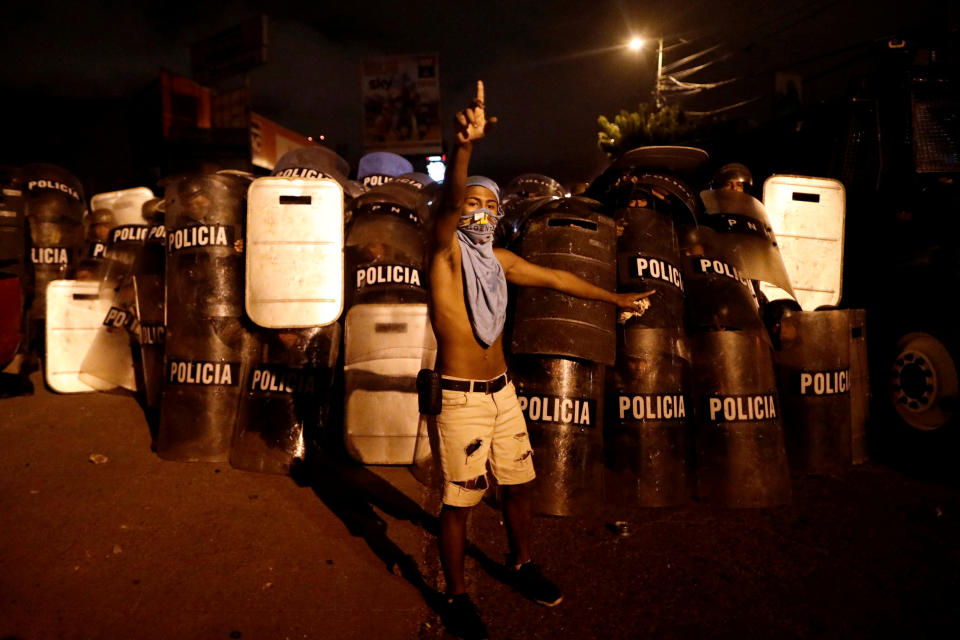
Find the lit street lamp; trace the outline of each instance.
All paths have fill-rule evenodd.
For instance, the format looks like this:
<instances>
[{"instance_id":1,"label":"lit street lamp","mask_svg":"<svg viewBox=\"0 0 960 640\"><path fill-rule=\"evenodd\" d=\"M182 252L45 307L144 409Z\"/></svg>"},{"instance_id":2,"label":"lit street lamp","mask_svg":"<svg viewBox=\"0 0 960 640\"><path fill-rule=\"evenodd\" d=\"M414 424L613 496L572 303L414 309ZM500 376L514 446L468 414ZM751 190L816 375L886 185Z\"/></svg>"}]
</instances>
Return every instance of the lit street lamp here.
<instances>
[{"instance_id":1,"label":"lit street lamp","mask_svg":"<svg viewBox=\"0 0 960 640\"><path fill-rule=\"evenodd\" d=\"M655 103L657 110L662 109L661 81L663 66L663 38L659 36L658 41L657 56L657 68L654 93ZM644 40L638 37L633 37L627 44L628 48L633 51L639 51L645 44Z\"/></svg>"}]
</instances>

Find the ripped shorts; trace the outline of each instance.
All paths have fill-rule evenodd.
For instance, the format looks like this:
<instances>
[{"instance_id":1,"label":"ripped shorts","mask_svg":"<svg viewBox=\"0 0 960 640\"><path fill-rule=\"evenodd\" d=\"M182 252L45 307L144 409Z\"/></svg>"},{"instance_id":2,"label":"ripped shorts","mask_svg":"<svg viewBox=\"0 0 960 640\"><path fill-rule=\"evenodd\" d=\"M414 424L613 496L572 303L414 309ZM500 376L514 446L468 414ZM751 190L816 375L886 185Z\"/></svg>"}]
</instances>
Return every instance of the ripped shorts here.
<instances>
[{"instance_id":1,"label":"ripped shorts","mask_svg":"<svg viewBox=\"0 0 960 640\"><path fill-rule=\"evenodd\" d=\"M488 461L491 473L500 485L516 485L528 482L535 478L532 450L526 426L513 383L509 381L503 388L493 393L455 391L447 389L442 390L442 409L436 420L440 459L444 482L443 503L451 506L470 507L480 502L486 489L485 477Z\"/></svg>"}]
</instances>

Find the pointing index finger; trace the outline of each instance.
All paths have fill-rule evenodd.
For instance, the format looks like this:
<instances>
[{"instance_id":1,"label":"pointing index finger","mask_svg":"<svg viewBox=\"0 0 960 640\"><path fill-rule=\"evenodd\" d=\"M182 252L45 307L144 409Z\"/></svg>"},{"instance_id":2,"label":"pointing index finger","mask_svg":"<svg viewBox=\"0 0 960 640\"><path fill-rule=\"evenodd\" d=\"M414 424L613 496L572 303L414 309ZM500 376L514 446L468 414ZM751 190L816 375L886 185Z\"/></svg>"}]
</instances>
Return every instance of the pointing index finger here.
<instances>
[{"instance_id":1,"label":"pointing index finger","mask_svg":"<svg viewBox=\"0 0 960 640\"><path fill-rule=\"evenodd\" d=\"M483 107L485 103L484 102L484 86L482 81L478 79L477 83L477 87L475 101L479 106Z\"/></svg>"}]
</instances>

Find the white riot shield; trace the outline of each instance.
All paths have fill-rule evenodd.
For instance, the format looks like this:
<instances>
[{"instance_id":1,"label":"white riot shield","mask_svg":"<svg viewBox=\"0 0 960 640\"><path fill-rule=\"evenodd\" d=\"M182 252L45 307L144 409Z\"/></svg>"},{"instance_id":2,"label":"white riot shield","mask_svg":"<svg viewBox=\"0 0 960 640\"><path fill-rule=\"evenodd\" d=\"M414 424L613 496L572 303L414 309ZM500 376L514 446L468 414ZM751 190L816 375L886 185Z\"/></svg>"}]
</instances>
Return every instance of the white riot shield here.
<instances>
[{"instance_id":1,"label":"white riot shield","mask_svg":"<svg viewBox=\"0 0 960 640\"><path fill-rule=\"evenodd\" d=\"M420 418L415 380L420 369L434 367L437 346L425 304L360 304L351 308L346 317L344 374L346 393L344 415L346 448L352 457L365 464L413 464Z\"/></svg>"},{"instance_id":2,"label":"white riot shield","mask_svg":"<svg viewBox=\"0 0 960 640\"><path fill-rule=\"evenodd\" d=\"M131 285L120 289L112 298L108 298L110 305L102 318L99 330L80 366L80 380L89 385L97 385L108 384L122 387L131 391L137 391L136 379L130 338L139 334L139 323L136 317L135 306L135 291Z\"/></svg>"},{"instance_id":3,"label":"white riot shield","mask_svg":"<svg viewBox=\"0 0 960 640\"><path fill-rule=\"evenodd\" d=\"M258 325L269 328L298 328L327 325L337 320L343 308L343 235L343 190L335 180L264 177L253 181L248 192L245 306L249 316Z\"/></svg>"},{"instance_id":4,"label":"white riot shield","mask_svg":"<svg viewBox=\"0 0 960 640\"><path fill-rule=\"evenodd\" d=\"M772 175L764 182L763 199L769 220L780 246L780 251L798 302L803 310L812 310L823 305L836 305L840 302L843 264L845 205L845 191L842 183L834 179L791 175ZM763 283L760 288L769 300L788 298L790 294L775 286Z\"/></svg>"},{"instance_id":5,"label":"white riot shield","mask_svg":"<svg viewBox=\"0 0 960 640\"><path fill-rule=\"evenodd\" d=\"M128 189L110 192L99 193L92 196L90 206L91 211L99 209L108 209L113 213L115 226L138 225L144 225L148 223L142 216L142 205L155 197L151 190L146 187L136 187Z\"/></svg>"},{"instance_id":6,"label":"white riot shield","mask_svg":"<svg viewBox=\"0 0 960 640\"><path fill-rule=\"evenodd\" d=\"M47 316L45 329L46 337L45 378L48 386L54 391L61 393L73 393L112 389L116 385L94 380L94 387L80 380L81 364L94 341L111 306L111 300L99 296L99 283L94 281L57 280L50 283L46 291Z\"/></svg>"}]
</instances>

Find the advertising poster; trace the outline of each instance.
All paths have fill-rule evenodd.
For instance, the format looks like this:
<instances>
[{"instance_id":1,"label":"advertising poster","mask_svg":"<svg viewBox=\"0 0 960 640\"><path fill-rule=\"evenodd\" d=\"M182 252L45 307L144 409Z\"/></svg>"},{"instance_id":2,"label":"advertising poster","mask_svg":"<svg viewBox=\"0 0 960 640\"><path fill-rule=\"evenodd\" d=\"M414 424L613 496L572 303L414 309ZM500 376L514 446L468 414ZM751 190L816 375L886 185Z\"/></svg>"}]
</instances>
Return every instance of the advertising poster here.
<instances>
[{"instance_id":1,"label":"advertising poster","mask_svg":"<svg viewBox=\"0 0 960 640\"><path fill-rule=\"evenodd\" d=\"M363 131L365 151L389 151L403 155L438 153L442 151L442 132L440 116L439 69L437 54L420 54L363 59L361 66L361 92L363 103Z\"/></svg>"}]
</instances>

